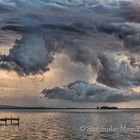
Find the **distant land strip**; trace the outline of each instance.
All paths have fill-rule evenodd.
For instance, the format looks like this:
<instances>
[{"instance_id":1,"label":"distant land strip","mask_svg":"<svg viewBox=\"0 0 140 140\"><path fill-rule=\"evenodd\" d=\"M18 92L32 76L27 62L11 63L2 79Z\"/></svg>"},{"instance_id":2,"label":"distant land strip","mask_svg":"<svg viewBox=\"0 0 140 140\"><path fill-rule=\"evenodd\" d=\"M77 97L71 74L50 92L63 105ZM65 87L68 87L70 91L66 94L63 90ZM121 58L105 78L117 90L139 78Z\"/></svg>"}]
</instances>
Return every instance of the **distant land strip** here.
<instances>
[{"instance_id":1,"label":"distant land strip","mask_svg":"<svg viewBox=\"0 0 140 140\"><path fill-rule=\"evenodd\" d=\"M47 110L51 109L49 110L53 109L51 110L55 109L59 109L57 110L62 109L82 109L80 110L85 109L89 110L92 109L102 110L104 109L92 108L88 108L84 107L86 108L83 108L79 107L81 108L75 107L63 107L65 108L61 107L56 107L58 108L50 107L33 107L19 106L14 106L4 105L0 105L0 109L49 109ZM123 109L121 110L130 109L132 110L132 109L136 110L134 109L139 110L140 108L116 108L119 109ZM109 110L111 110L110 108Z\"/></svg>"}]
</instances>

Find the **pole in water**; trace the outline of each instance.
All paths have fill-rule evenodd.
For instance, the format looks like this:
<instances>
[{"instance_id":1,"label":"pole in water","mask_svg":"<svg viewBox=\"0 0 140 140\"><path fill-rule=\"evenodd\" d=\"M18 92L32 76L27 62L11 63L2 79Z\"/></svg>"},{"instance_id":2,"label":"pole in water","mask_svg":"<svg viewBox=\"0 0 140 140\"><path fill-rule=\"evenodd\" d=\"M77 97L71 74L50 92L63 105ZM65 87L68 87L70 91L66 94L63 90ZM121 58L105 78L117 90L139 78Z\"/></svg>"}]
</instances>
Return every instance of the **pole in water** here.
<instances>
[{"instance_id":1,"label":"pole in water","mask_svg":"<svg viewBox=\"0 0 140 140\"><path fill-rule=\"evenodd\" d=\"M11 126L12 124L12 115L11 117Z\"/></svg>"},{"instance_id":2,"label":"pole in water","mask_svg":"<svg viewBox=\"0 0 140 140\"><path fill-rule=\"evenodd\" d=\"M7 125L7 116L5 119L5 125Z\"/></svg>"},{"instance_id":3,"label":"pole in water","mask_svg":"<svg viewBox=\"0 0 140 140\"><path fill-rule=\"evenodd\" d=\"M20 120L18 115L18 126L19 124L19 120Z\"/></svg>"}]
</instances>

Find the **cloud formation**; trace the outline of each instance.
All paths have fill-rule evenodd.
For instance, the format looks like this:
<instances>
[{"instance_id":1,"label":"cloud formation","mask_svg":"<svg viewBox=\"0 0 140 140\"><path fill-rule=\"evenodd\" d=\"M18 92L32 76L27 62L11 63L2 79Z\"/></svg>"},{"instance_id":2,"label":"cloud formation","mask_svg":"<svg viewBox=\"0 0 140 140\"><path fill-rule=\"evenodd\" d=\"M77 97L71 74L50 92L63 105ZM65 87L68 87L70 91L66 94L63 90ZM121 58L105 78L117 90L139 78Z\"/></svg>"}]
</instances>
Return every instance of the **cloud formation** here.
<instances>
[{"instance_id":1,"label":"cloud formation","mask_svg":"<svg viewBox=\"0 0 140 140\"><path fill-rule=\"evenodd\" d=\"M55 54L62 53L68 56L73 63L81 63L87 66L91 66L97 77L97 81L109 87L104 87L97 85L91 85L91 90L97 89L97 93L101 92L105 98L99 100L103 101L113 101L117 95L117 99L127 100L125 95L120 93L120 89L124 89L140 86L140 42L140 2L137 0L73 0L34 0L29 1L25 0L10 0L6 1L2 0L0 2L0 45L13 43L14 44L7 55L0 54L0 69L16 71L20 75L29 75L41 73L41 74L49 70L49 65L53 62ZM56 89L48 90L46 95L54 98L58 96L58 98L69 99L71 94L71 88L54 88ZM95 93L94 97L88 96L87 92L83 89L87 90L88 83L79 82L74 84L80 88L79 85L84 85L82 89L84 92L82 95L77 94L77 88L71 100L91 100L95 101L99 99ZM64 97L55 94L61 92ZM119 89L119 91L115 91L113 88ZM66 90L68 90L68 94L66 94Z\"/></svg>"},{"instance_id":2,"label":"cloud formation","mask_svg":"<svg viewBox=\"0 0 140 140\"><path fill-rule=\"evenodd\" d=\"M49 99L62 99L74 101L79 101L79 102L83 101L88 102L123 102L133 100L139 100L140 98L140 96L133 93L129 91L123 90L125 91L123 91L116 89L110 88L106 86L104 86L100 84L91 84L87 82L81 81L76 81L67 85L62 88L57 87L50 89L45 89L42 91L40 96L42 97L46 97Z\"/></svg>"},{"instance_id":3,"label":"cloud formation","mask_svg":"<svg viewBox=\"0 0 140 140\"><path fill-rule=\"evenodd\" d=\"M99 58L102 66L98 72L98 74L97 81L104 84L109 86L112 87L118 88L131 87L140 85L140 71L139 66L135 65L135 67L133 67L132 61L130 57L130 56L125 55L122 53L116 53L108 54L110 53L105 53L101 55L100 54Z\"/></svg>"},{"instance_id":4,"label":"cloud formation","mask_svg":"<svg viewBox=\"0 0 140 140\"><path fill-rule=\"evenodd\" d=\"M49 57L49 54L47 49L45 45L46 45L44 40L42 37L35 35L31 35L33 36L27 35L29 36L24 36L22 40L19 40L21 41L16 40L15 44L11 50L10 51L8 56L1 56L1 61L3 61L1 64L1 68L5 69L7 68L10 70L14 70L18 72L18 74L22 74L21 75L24 73L27 75L29 75L32 70L32 73L39 73L41 68L42 72L48 70L48 63L52 62L51 61L51 57Z\"/></svg>"}]
</instances>

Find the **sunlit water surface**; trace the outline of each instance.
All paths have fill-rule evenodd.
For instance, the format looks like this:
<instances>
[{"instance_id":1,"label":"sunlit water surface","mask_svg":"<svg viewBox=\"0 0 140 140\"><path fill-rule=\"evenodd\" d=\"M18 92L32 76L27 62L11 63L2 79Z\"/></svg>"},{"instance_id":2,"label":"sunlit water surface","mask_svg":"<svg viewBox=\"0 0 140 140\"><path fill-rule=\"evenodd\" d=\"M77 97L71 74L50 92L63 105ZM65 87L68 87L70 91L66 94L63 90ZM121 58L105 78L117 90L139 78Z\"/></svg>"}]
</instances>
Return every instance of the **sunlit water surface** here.
<instances>
[{"instance_id":1,"label":"sunlit water surface","mask_svg":"<svg viewBox=\"0 0 140 140\"><path fill-rule=\"evenodd\" d=\"M5 117L15 116L15 117L19 116L21 120L20 121L20 125L0 125L0 140L139 140L140 138L140 110L104 110L103 111L99 110L63 110L58 110L60 111L54 110L50 111L42 110L36 111L38 110L29 110L23 111L25 110L19 110L7 111L1 110L0 113L0 118ZM127 128L122 130L120 128ZM117 130L114 129L119 129Z\"/></svg>"}]
</instances>

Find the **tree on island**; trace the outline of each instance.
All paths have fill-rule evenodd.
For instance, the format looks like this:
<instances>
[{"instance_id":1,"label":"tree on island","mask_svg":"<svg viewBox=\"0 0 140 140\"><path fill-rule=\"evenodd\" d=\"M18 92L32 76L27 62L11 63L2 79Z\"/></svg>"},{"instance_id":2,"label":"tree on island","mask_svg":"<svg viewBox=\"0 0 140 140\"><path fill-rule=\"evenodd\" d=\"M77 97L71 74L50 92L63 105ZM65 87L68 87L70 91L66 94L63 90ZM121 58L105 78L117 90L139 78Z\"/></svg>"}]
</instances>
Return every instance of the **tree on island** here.
<instances>
[{"instance_id":1,"label":"tree on island","mask_svg":"<svg viewBox=\"0 0 140 140\"><path fill-rule=\"evenodd\" d=\"M99 107L98 105L97 109L118 109L118 107L112 107L114 106L111 107L107 106L103 106Z\"/></svg>"}]
</instances>

